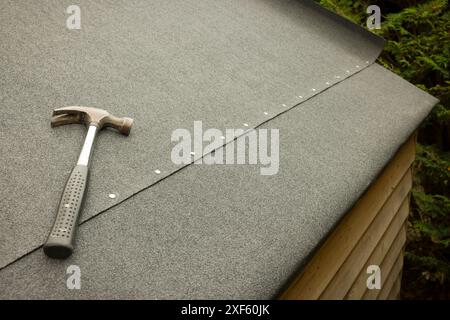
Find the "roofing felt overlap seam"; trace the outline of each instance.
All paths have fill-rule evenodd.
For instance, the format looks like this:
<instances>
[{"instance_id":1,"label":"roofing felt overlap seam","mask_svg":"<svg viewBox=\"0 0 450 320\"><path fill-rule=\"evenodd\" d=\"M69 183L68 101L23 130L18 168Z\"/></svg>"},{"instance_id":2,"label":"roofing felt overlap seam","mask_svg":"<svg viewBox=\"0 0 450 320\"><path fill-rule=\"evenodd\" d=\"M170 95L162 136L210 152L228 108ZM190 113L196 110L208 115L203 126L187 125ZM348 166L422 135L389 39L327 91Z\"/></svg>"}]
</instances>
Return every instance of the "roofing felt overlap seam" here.
<instances>
[{"instance_id":1,"label":"roofing felt overlap seam","mask_svg":"<svg viewBox=\"0 0 450 320\"><path fill-rule=\"evenodd\" d=\"M180 168L172 172L171 172L145 187L137 191L117 202L111 205L107 208L99 212L84 220L81 220L79 224L80 225L84 224L96 217L119 205L145 190L147 190L157 184L163 180L167 179L173 175L193 164L199 159L204 157L209 154L219 149L224 147L232 142L237 140L248 132L248 130L237 136L232 140L224 142L220 147L215 149L210 152L201 155L197 158L191 161L189 164L181 166ZM366 66L358 70L354 73L349 75L341 80L337 81L332 85L327 87L324 87L320 90L316 92L316 88L311 90L316 93L308 96L304 99L300 96L301 101L289 107L285 104L281 105L286 108L286 109L277 113L266 120L259 123L255 126L249 130L252 130L257 128L264 124L268 123L272 120L285 113L290 111L295 108L300 106L303 103L311 99L325 91L353 76L355 74L367 68L370 64L367 64ZM5 268L33 252L41 248L43 243L37 247L32 249L24 254L13 261L2 267L0 267L0 271ZM115 194L109 194L108 196L112 199L116 199L117 195ZM160 175L162 172L158 169L154 170L155 174ZM247 123L242 124L246 127L248 127Z\"/></svg>"}]
</instances>

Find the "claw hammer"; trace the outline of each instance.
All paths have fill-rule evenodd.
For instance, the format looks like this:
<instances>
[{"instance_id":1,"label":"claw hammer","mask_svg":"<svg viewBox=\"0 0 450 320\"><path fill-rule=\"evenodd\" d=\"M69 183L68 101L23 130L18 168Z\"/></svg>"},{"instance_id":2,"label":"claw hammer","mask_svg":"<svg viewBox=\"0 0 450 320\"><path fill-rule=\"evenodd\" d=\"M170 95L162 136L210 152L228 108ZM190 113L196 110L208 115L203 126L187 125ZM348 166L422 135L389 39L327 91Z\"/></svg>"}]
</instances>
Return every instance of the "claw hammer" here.
<instances>
[{"instance_id":1,"label":"claw hammer","mask_svg":"<svg viewBox=\"0 0 450 320\"><path fill-rule=\"evenodd\" d=\"M129 135L133 122L131 118L122 118L116 117L104 110L90 107L74 106L54 109L51 121L51 127L69 124L85 124L88 128L86 138L76 165L72 171L67 182L60 201L56 218L53 226L46 242L43 247L45 254L51 258L64 259L70 256L74 249L74 240L77 227L78 221L87 187L89 167L89 161L92 154L93 146L96 135L103 127L110 127L127 136Z\"/></svg>"}]
</instances>

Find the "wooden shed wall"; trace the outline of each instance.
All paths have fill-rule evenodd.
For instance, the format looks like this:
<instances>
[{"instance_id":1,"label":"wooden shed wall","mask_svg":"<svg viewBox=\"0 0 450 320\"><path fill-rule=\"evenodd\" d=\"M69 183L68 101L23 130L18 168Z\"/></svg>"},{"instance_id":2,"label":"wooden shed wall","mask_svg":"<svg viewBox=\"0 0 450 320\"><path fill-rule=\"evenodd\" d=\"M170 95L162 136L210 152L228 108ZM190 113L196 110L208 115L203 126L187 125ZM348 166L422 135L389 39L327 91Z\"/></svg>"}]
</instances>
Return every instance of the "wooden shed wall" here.
<instances>
[{"instance_id":1,"label":"wooden shed wall","mask_svg":"<svg viewBox=\"0 0 450 320\"><path fill-rule=\"evenodd\" d=\"M299 275L279 297L282 299L399 299L401 280L401 274L403 263L403 252L406 239L406 222L409 212L410 191L412 186L412 178L411 165L415 157L416 140L414 135L405 143L375 181L353 207L344 217ZM366 271L369 265L378 265L381 270L381 289L368 289L366 283L369 276Z\"/></svg>"}]
</instances>

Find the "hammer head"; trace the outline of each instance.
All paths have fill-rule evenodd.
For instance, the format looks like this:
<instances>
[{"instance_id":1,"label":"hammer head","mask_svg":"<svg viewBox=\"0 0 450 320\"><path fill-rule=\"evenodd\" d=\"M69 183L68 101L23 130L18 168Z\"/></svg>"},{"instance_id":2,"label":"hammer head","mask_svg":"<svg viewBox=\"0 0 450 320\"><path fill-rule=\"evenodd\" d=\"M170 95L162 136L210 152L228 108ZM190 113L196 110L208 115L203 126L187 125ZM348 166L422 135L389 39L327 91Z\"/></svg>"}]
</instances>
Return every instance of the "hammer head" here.
<instances>
[{"instance_id":1,"label":"hammer head","mask_svg":"<svg viewBox=\"0 0 450 320\"><path fill-rule=\"evenodd\" d=\"M102 109L79 106L70 106L68 107L58 108L53 111L53 116L51 120L51 126L54 127L69 124L78 124L95 125L100 130L105 127L111 127L115 129L119 132L125 135L129 135L133 123L133 119L125 117L121 118L113 116L108 112Z\"/></svg>"}]
</instances>

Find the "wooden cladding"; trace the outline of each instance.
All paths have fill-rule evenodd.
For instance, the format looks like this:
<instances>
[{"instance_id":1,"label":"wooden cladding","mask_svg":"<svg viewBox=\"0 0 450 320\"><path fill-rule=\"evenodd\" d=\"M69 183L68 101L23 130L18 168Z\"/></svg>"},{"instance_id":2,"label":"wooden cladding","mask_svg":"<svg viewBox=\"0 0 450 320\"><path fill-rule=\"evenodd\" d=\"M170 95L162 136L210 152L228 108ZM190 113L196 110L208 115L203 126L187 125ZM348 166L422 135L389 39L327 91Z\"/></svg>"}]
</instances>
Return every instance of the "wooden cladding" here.
<instances>
[{"instance_id":1,"label":"wooden cladding","mask_svg":"<svg viewBox=\"0 0 450 320\"><path fill-rule=\"evenodd\" d=\"M415 156L415 135L402 146L394 157L375 181L353 207L344 217L324 243L317 251L300 274L281 295L280 299L395 299L399 297L401 281L401 272L403 264L403 251L406 238L406 229L405 225L409 212L409 195L412 185L412 178L411 165ZM369 265L376 265L380 267L381 273L381 289L368 289L366 283L369 276L366 272Z\"/></svg>"}]
</instances>

